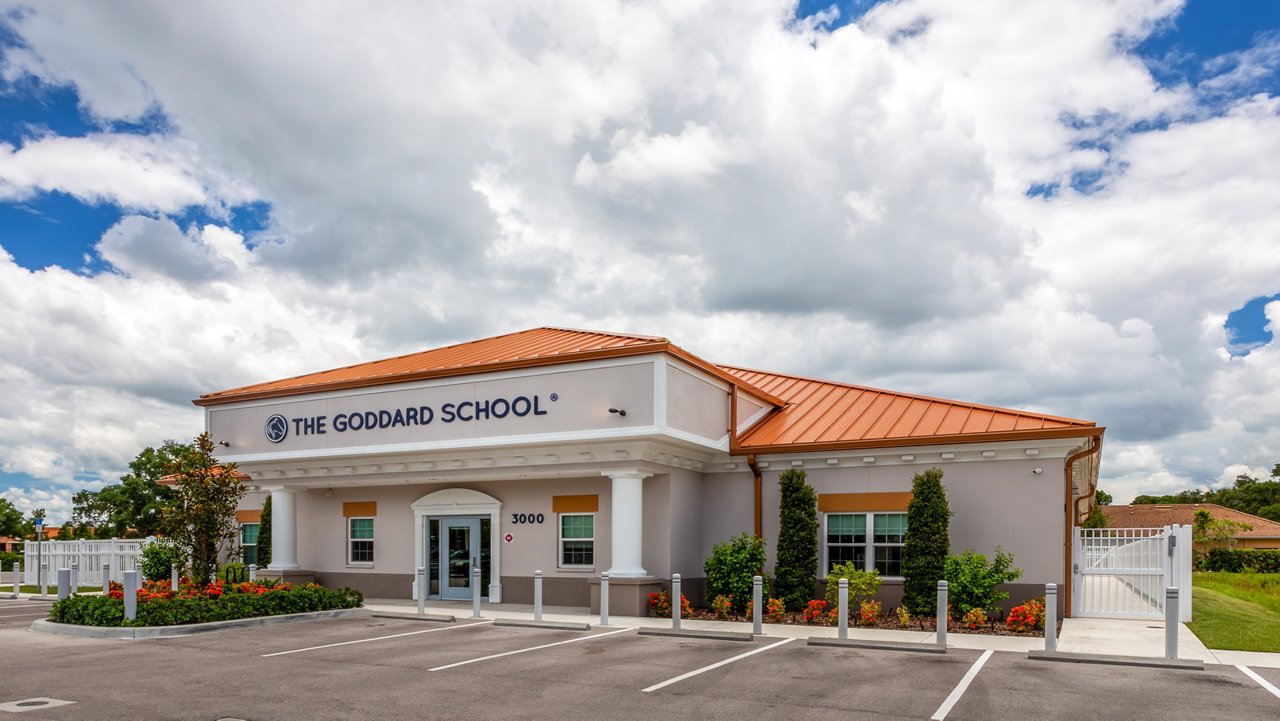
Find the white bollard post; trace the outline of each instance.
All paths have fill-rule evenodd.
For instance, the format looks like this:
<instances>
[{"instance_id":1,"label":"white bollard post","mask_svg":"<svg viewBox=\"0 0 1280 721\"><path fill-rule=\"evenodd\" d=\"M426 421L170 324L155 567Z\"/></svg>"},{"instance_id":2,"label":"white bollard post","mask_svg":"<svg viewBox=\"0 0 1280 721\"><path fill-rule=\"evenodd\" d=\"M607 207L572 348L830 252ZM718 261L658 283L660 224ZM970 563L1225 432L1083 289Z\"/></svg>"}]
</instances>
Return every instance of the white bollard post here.
<instances>
[{"instance_id":1,"label":"white bollard post","mask_svg":"<svg viewBox=\"0 0 1280 721\"><path fill-rule=\"evenodd\" d=\"M179 576L178 567L171 565L171 590L175 593L177 593L179 589Z\"/></svg>"},{"instance_id":2,"label":"white bollard post","mask_svg":"<svg viewBox=\"0 0 1280 721\"><path fill-rule=\"evenodd\" d=\"M752 613L753 631L753 635L758 636L763 635L762 630L762 596L763 578L759 575L753 576L753 609Z\"/></svg>"},{"instance_id":3,"label":"white bollard post","mask_svg":"<svg viewBox=\"0 0 1280 721\"><path fill-rule=\"evenodd\" d=\"M937 581L937 606L936 610L937 626L937 644L945 648L947 639L948 610L947 606L948 584L946 581Z\"/></svg>"},{"instance_id":4,"label":"white bollard post","mask_svg":"<svg viewBox=\"0 0 1280 721\"><path fill-rule=\"evenodd\" d=\"M534 570L534 622L542 622L543 580L543 572L540 570Z\"/></svg>"},{"instance_id":5,"label":"white bollard post","mask_svg":"<svg viewBox=\"0 0 1280 721\"><path fill-rule=\"evenodd\" d=\"M71 569L67 568L60 568L57 572L57 597L59 601L65 599L70 595L71 581Z\"/></svg>"},{"instance_id":6,"label":"white bollard post","mask_svg":"<svg viewBox=\"0 0 1280 721\"><path fill-rule=\"evenodd\" d=\"M1045 652L1056 652L1057 634L1057 585L1053 583L1047 583L1045 589Z\"/></svg>"},{"instance_id":7,"label":"white bollard post","mask_svg":"<svg viewBox=\"0 0 1280 721\"><path fill-rule=\"evenodd\" d=\"M609 626L609 576L608 572L603 572L600 577L601 581L600 590L600 608L601 618L600 625L605 626Z\"/></svg>"},{"instance_id":8,"label":"white bollard post","mask_svg":"<svg viewBox=\"0 0 1280 721\"><path fill-rule=\"evenodd\" d=\"M1179 588L1171 586L1166 588L1165 593L1165 657L1171 659L1178 658L1177 654L1179 621Z\"/></svg>"},{"instance_id":9,"label":"white bollard post","mask_svg":"<svg viewBox=\"0 0 1280 721\"><path fill-rule=\"evenodd\" d=\"M427 594L426 583L427 585L426 571L425 567L419 566L416 571L416 586L417 614L420 618L425 615L425 602Z\"/></svg>"},{"instance_id":10,"label":"white bollard post","mask_svg":"<svg viewBox=\"0 0 1280 721\"><path fill-rule=\"evenodd\" d=\"M136 620L137 612L137 593L139 586L139 575L137 571L126 571L124 574L123 593L124 611L125 618L129 620Z\"/></svg>"},{"instance_id":11,"label":"white bollard post","mask_svg":"<svg viewBox=\"0 0 1280 721\"><path fill-rule=\"evenodd\" d=\"M79 562L77 558L71 562L69 589L74 593L78 592L80 580L79 569Z\"/></svg>"},{"instance_id":12,"label":"white bollard post","mask_svg":"<svg viewBox=\"0 0 1280 721\"><path fill-rule=\"evenodd\" d=\"M42 561L40 569L40 593L41 597L48 597L48 579L49 581L48 565L47 561Z\"/></svg>"},{"instance_id":13,"label":"white bollard post","mask_svg":"<svg viewBox=\"0 0 1280 721\"><path fill-rule=\"evenodd\" d=\"M20 596L22 572L22 567L20 563L15 561L13 567L14 574L13 581L13 587L12 598L16 600Z\"/></svg>"},{"instance_id":14,"label":"white bollard post","mask_svg":"<svg viewBox=\"0 0 1280 721\"><path fill-rule=\"evenodd\" d=\"M110 592L110 563L102 563L102 594L105 596Z\"/></svg>"},{"instance_id":15,"label":"white bollard post","mask_svg":"<svg viewBox=\"0 0 1280 721\"><path fill-rule=\"evenodd\" d=\"M472 569L472 593L473 609L472 618L481 618L481 570L478 564Z\"/></svg>"},{"instance_id":16,"label":"white bollard post","mask_svg":"<svg viewBox=\"0 0 1280 721\"><path fill-rule=\"evenodd\" d=\"M838 601L838 639L845 640L848 636L848 579L844 578L839 578Z\"/></svg>"},{"instance_id":17,"label":"white bollard post","mask_svg":"<svg viewBox=\"0 0 1280 721\"><path fill-rule=\"evenodd\" d=\"M671 597L672 621L672 630L679 630L681 626L681 579L680 574L672 574L672 593Z\"/></svg>"},{"instance_id":18,"label":"white bollard post","mask_svg":"<svg viewBox=\"0 0 1280 721\"><path fill-rule=\"evenodd\" d=\"M256 582L257 578L257 572L258 568L256 564L250 564L248 568L248 582Z\"/></svg>"}]
</instances>

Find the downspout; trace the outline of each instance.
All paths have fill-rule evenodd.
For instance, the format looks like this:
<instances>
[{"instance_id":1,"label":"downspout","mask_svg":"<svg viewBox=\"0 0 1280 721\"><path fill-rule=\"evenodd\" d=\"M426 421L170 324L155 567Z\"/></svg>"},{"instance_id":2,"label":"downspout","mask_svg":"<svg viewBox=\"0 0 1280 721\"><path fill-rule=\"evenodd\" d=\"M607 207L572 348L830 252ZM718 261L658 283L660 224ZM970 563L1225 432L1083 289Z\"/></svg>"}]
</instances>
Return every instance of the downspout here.
<instances>
[{"instance_id":1,"label":"downspout","mask_svg":"<svg viewBox=\"0 0 1280 721\"><path fill-rule=\"evenodd\" d=\"M755 454L747 454L747 463L754 475L754 533L757 538L763 538L762 517L762 474L757 464Z\"/></svg>"},{"instance_id":2,"label":"downspout","mask_svg":"<svg viewBox=\"0 0 1280 721\"><path fill-rule=\"evenodd\" d=\"M1064 582L1063 605L1061 611L1063 617L1071 616L1072 600L1073 558L1072 560L1073 540L1072 534L1076 519L1077 501L1094 493L1092 490L1082 496L1077 497L1072 493L1073 466L1076 462L1091 455L1099 453L1101 448L1101 438L1093 435L1087 448L1067 458L1064 464L1065 495L1064 512Z\"/></svg>"}]
</instances>

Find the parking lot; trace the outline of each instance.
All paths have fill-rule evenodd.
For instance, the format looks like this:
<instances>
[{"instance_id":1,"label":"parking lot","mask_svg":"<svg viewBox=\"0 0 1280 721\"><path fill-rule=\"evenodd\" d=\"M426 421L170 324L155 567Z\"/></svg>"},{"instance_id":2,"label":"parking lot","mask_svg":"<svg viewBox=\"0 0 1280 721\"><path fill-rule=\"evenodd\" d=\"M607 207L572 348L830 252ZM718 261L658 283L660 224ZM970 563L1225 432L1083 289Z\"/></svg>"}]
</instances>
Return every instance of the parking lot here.
<instances>
[{"instance_id":1,"label":"parking lot","mask_svg":"<svg viewBox=\"0 0 1280 721\"><path fill-rule=\"evenodd\" d=\"M1067 719L1178 719L1187 718L1274 719L1280 716L1280 699L1235 666L1211 665L1200 671L1055 663L1028 660L1024 654L952 649L947 655L809 646L802 640L765 637L750 642L645 636L623 627L597 628L587 632L495 626L489 622L432 623L398 619L364 618L293 623L167 639L107 641L48 636L27 631L30 621L4 620L30 602L0 601L0 654L9 661L0 674L0 703L40 697L75 702L23 712L26 719L197 719L602 718L828 718ZM1264 681L1280 686L1280 669L1253 669Z\"/></svg>"}]
</instances>

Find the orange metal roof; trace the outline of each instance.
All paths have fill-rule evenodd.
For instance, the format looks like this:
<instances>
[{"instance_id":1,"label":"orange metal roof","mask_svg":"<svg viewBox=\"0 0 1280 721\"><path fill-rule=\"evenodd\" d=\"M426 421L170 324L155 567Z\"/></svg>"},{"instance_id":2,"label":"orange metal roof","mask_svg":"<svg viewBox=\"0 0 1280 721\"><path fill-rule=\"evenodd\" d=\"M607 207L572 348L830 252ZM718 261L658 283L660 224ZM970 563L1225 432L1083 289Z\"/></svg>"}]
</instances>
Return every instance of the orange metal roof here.
<instances>
[{"instance_id":1,"label":"orange metal roof","mask_svg":"<svg viewBox=\"0 0 1280 721\"><path fill-rule=\"evenodd\" d=\"M749 369L721 366L726 372L755 387L784 399L786 406L769 415L739 437L735 450L750 452L829 449L942 443L969 440L1005 440L1076 435L1086 428L1090 434L1102 432L1093 422L908 394Z\"/></svg>"},{"instance_id":2,"label":"orange metal roof","mask_svg":"<svg viewBox=\"0 0 1280 721\"><path fill-rule=\"evenodd\" d=\"M717 366L687 352L661 337L543 327L380 360L202 395L195 403L202 406L228 402L452 376L515 368L539 366L602 358L665 352L678 357L734 385L744 385ZM747 391L779 406L781 401L747 386Z\"/></svg>"},{"instance_id":3,"label":"orange metal roof","mask_svg":"<svg viewBox=\"0 0 1280 721\"><path fill-rule=\"evenodd\" d=\"M1107 528L1153 528L1176 524L1192 525L1196 510L1207 510L1215 520L1230 520L1252 525L1252 530L1238 532L1236 538L1280 538L1280 522L1274 521L1215 504L1136 504L1125 506L1098 506L1107 521Z\"/></svg>"}]
</instances>

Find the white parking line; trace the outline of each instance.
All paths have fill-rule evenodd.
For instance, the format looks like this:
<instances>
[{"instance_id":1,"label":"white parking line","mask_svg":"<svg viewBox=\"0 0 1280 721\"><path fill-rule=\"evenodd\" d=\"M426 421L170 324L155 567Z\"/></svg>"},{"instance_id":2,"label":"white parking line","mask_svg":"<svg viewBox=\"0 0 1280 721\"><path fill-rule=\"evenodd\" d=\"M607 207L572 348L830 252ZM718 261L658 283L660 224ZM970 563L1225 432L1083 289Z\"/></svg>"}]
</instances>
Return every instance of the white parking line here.
<instances>
[{"instance_id":1,"label":"white parking line","mask_svg":"<svg viewBox=\"0 0 1280 721\"><path fill-rule=\"evenodd\" d=\"M986 650L976 661L931 718L931 721L942 721L963 695L984 664L993 654L994 650Z\"/></svg>"},{"instance_id":2,"label":"white parking line","mask_svg":"<svg viewBox=\"0 0 1280 721\"><path fill-rule=\"evenodd\" d=\"M44 612L37 612L33 613L29 612L28 613L12 614L0 614L0 620L15 618L38 617L46 617L48 614Z\"/></svg>"},{"instance_id":3,"label":"white parking line","mask_svg":"<svg viewBox=\"0 0 1280 721\"><path fill-rule=\"evenodd\" d=\"M1246 666L1242 665L1237 665L1238 669L1251 678L1276 697L1280 699L1280 688L1272 684L1268 681Z\"/></svg>"},{"instance_id":4,"label":"white parking line","mask_svg":"<svg viewBox=\"0 0 1280 721\"><path fill-rule=\"evenodd\" d=\"M631 628L625 628L617 630L556 642L518 650L495 654L428 669L430 671L439 671L502 657L514 655L572 643L592 640L616 634L636 630Z\"/></svg>"},{"instance_id":5,"label":"white parking line","mask_svg":"<svg viewBox=\"0 0 1280 721\"><path fill-rule=\"evenodd\" d=\"M492 619L475 623L467 623L458 625L435 628L358 640L348 641L260 655L264 658L348 645L357 644L429 633L473 627L492 623Z\"/></svg>"},{"instance_id":6,"label":"white parking line","mask_svg":"<svg viewBox=\"0 0 1280 721\"><path fill-rule=\"evenodd\" d=\"M0 610L5 610L23 608L49 608L51 604L20 604L16 605L0 604Z\"/></svg>"},{"instance_id":7,"label":"white parking line","mask_svg":"<svg viewBox=\"0 0 1280 721\"><path fill-rule=\"evenodd\" d=\"M766 646L758 648L678 676L641 690L646 693L654 691L703 673L729 664L750 656L767 651L795 640L795 638L787 638Z\"/></svg>"}]
</instances>

